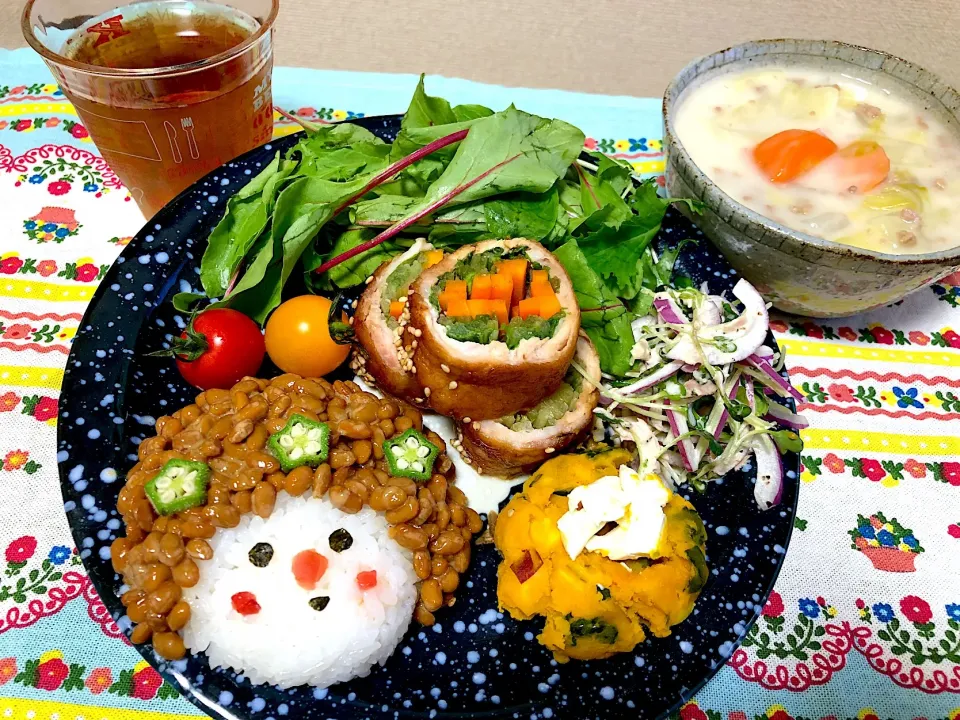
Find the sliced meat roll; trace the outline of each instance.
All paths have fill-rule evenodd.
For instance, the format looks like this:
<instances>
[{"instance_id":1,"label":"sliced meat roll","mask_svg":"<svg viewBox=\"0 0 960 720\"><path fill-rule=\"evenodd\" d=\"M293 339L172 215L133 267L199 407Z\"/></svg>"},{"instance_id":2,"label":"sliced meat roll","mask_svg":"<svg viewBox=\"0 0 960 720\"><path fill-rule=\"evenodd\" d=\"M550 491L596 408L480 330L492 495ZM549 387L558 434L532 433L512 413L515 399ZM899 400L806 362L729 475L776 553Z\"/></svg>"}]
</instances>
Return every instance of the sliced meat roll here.
<instances>
[{"instance_id":1,"label":"sliced meat roll","mask_svg":"<svg viewBox=\"0 0 960 720\"><path fill-rule=\"evenodd\" d=\"M408 291L411 284L431 262L439 261L442 254L420 238L408 251L379 266L358 301L354 319L353 329L359 346L355 351L351 366L358 375L371 384L375 384L385 392L415 403L423 396L413 368L412 355L415 337L409 327Z\"/></svg>"},{"instance_id":2,"label":"sliced meat roll","mask_svg":"<svg viewBox=\"0 0 960 720\"><path fill-rule=\"evenodd\" d=\"M418 342L412 359L426 403L438 413L460 419L487 420L528 410L559 388L575 351L580 324L580 313L569 276L557 259L538 243L524 239L485 241L461 248L430 268L414 282L410 303L410 324Z\"/></svg>"},{"instance_id":3,"label":"sliced meat roll","mask_svg":"<svg viewBox=\"0 0 960 720\"><path fill-rule=\"evenodd\" d=\"M574 359L559 389L525 413L510 415L496 420L474 421L458 424L460 449L481 472L506 477L529 471L581 438L591 429L599 395L597 388L601 378L599 357L595 348L585 334L580 334Z\"/></svg>"}]
</instances>

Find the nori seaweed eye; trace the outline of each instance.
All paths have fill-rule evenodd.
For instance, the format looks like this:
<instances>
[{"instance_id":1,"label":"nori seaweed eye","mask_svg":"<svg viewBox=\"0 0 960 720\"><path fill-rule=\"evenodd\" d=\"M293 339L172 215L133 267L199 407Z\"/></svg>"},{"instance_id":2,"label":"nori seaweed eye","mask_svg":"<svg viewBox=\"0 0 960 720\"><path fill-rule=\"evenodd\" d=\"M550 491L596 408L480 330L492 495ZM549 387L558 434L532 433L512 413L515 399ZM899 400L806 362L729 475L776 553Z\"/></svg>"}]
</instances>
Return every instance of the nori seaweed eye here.
<instances>
[{"instance_id":1,"label":"nori seaweed eye","mask_svg":"<svg viewBox=\"0 0 960 720\"><path fill-rule=\"evenodd\" d=\"M274 554L274 548L268 543L256 543L248 553L248 558L253 565L260 568L266 567L270 562Z\"/></svg>"},{"instance_id":2,"label":"nori seaweed eye","mask_svg":"<svg viewBox=\"0 0 960 720\"><path fill-rule=\"evenodd\" d=\"M353 537L345 528L338 528L329 535L329 547L335 552L339 553L347 550L353 545Z\"/></svg>"},{"instance_id":3,"label":"nori seaweed eye","mask_svg":"<svg viewBox=\"0 0 960 720\"><path fill-rule=\"evenodd\" d=\"M328 605L331 599L327 596L316 596L318 597L311 598L308 602L309 606L316 611L320 612L324 610Z\"/></svg>"}]
</instances>

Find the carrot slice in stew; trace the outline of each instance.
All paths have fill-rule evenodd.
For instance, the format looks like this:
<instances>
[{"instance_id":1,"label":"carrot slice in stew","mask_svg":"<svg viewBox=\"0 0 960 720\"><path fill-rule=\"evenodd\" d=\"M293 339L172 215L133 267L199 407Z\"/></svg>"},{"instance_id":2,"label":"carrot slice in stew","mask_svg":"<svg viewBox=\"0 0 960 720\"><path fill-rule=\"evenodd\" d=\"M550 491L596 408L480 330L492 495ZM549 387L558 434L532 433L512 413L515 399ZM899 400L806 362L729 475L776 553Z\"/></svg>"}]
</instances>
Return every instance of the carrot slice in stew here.
<instances>
[{"instance_id":1,"label":"carrot slice in stew","mask_svg":"<svg viewBox=\"0 0 960 720\"><path fill-rule=\"evenodd\" d=\"M313 590L326 571L329 564L324 556L312 549L308 549L300 552L295 555L292 562L292 571L299 586L308 590Z\"/></svg>"},{"instance_id":2,"label":"carrot slice in stew","mask_svg":"<svg viewBox=\"0 0 960 720\"><path fill-rule=\"evenodd\" d=\"M848 188L854 188L856 192L862 193L867 192L883 182L888 176L890 169L890 160L884 150L878 143L871 141L856 141L844 147L838 151L836 159L839 166L838 174L843 178Z\"/></svg>"},{"instance_id":3,"label":"carrot slice in stew","mask_svg":"<svg viewBox=\"0 0 960 720\"><path fill-rule=\"evenodd\" d=\"M753 158L760 171L774 183L785 183L790 182L809 171L837 151L837 145L830 139L819 133L805 130L791 129L773 135L760 142L753 150Z\"/></svg>"}]
</instances>

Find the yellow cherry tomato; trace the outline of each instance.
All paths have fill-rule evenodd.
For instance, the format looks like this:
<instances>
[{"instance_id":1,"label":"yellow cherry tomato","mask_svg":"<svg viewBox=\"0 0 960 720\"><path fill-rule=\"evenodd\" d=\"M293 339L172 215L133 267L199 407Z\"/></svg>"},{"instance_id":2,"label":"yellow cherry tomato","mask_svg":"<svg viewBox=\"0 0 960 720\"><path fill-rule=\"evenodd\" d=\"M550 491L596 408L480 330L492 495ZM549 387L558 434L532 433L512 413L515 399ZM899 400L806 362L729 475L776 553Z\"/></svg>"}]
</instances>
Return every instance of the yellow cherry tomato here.
<instances>
[{"instance_id":1,"label":"yellow cherry tomato","mask_svg":"<svg viewBox=\"0 0 960 720\"><path fill-rule=\"evenodd\" d=\"M306 377L318 377L330 373L343 363L350 351L350 346L336 344L330 336L328 323L331 301L321 296L303 295L291 299L281 304L270 317L265 328L265 341L267 353L276 366L285 372L293 373Z\"/></svg>"}]
</instances>

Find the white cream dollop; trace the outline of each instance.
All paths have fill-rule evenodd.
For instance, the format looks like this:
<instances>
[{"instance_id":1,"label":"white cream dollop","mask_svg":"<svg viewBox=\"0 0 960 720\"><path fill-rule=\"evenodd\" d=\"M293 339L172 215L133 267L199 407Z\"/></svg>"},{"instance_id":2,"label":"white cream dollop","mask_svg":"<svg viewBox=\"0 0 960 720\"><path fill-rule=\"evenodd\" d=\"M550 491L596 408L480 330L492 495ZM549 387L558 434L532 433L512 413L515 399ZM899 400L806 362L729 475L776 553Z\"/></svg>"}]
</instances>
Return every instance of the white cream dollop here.
<instances>
[{"instance_id":1,"label":"white cream dollop","mask_svg":"<svg viewBox=\"0 0 960 720\"><path fill-rule=\"evenodd\" d=\"M627 465L621 465L616 476L604 476L587 485L574 488L568 496L568 510L558 521L558 528L568 555L574 560L583 550L598 553L616 561L656 555L665 519L663 509L672 494L657 475L649 473L643 477ZM608 522L616 522L617 526L604 535L596 535Z\"/></svg>"}]
</instances>

